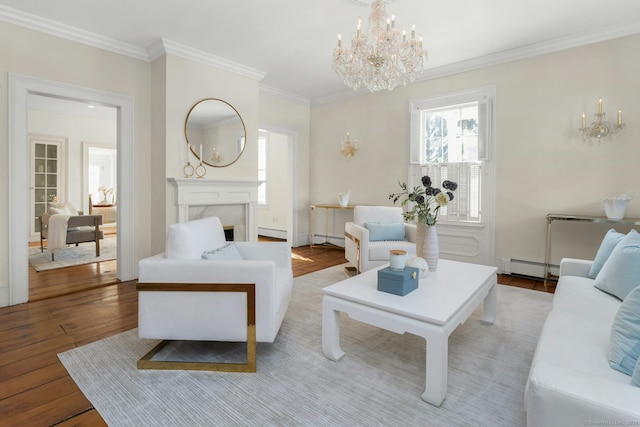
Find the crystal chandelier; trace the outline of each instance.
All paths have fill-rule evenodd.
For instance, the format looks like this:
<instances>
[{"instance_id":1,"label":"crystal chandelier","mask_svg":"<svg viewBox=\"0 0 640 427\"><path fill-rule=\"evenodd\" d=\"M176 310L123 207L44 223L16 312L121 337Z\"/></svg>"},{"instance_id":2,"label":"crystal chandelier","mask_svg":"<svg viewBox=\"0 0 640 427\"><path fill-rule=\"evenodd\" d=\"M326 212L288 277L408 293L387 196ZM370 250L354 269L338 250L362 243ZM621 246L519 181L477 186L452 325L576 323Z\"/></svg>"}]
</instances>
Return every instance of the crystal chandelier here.
<instances>
[{"instance_id":1,"label":"crystal chandelier","mask_svg":"<svg viewBox=\"0 0 640 427\"><path fill-rule=\"evenodd\" d=\"M342 78L346 85L356 90L365 85L372 93L384 89L392 90L399 84L405 85L415 80L415 75L423 71L423 67L426 54L422 47L422 38L415 39L415 27L413 25L409 39L404 29L401 33L395 26L395 16L386 17L384 1L380 0L374 0L369 18L368 34L362 31L359 17L357 29L353 36L351 48L343 48L340 33L338 37L338 44L334 51L332 66L335 72Z\"/></svg>"},{"instance_id":2,"label":"crystal chandelier","mask_svg":"<svg viewBox=\"0 0 640 427\"><path fill-rule=\"evenodd\" d=\"M606 120L606 114L602 110L602 98L600 98L598 102L598 112L594 114L594 121L587 127L586 114L582 113L581 127L579 130L584 139L595 138L603 138L609 135L609 134L617 132L625 128L626 126L622 121L622 110L618 108L617 123L612 126L609 121Z\"/></svg>"}]
</instances>

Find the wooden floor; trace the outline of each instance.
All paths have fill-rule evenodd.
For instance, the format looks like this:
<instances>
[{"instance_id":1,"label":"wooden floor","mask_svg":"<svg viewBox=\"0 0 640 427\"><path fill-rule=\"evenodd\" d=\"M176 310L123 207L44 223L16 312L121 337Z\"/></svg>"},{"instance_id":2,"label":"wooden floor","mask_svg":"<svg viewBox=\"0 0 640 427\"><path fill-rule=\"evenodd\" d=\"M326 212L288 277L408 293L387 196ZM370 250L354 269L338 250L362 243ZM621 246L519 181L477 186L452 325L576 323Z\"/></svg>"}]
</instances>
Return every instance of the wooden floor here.
<instances>
[{"instance_id":1,"label":"wooden floor","mask_svg":"<svg viewBox=\"0 0 640 427\"><path fill-rule=\"evenodd\" d=\"M0 407L0 426L100 426L105 424L97 412L83 395L57 358L58 353L137 327L137 295L134 281L106 285L107 271L115 271L115 261L99 265L73 267L30 275L30 287L34 297L30 303L0 309ZM321 248L300 247L293 250L293 267L295 277L345 262L343 251ZM540 281L504 276L500 276L497 282L515 286L544 290ZM57 292L64 295L52 297ZM554 292L550 286L547 291Z\"/></svg>"}]
</instances>

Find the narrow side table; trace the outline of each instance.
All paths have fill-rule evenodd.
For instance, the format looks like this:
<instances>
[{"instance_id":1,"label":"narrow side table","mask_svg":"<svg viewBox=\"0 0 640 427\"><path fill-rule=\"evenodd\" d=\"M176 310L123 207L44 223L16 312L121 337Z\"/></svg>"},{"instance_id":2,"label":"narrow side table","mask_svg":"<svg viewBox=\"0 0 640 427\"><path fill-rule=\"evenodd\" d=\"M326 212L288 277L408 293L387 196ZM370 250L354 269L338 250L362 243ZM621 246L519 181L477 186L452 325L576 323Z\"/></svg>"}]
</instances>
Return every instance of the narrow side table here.
<instances>
[{"instance_id":1,"label":"narrow side table","mask_svg":"<svg viewBox=\"0 0 640 427\"><path fill-rule=\"evenodd\" d=\"M342 206L338 204L316 204L310 206L310 247L313 248L320 247L340 249L344 249L344 248L333 244L328 241L328 233L329 211L332 210L353 210L355 206ZM316 234L314 230L313 223L313 214L316 209L324 209L325 213L325 234L324 232L325 241L318 244L314 243Z\"/></svg>"},{"instance_id":2,"label":"narrow side table","mask_svg":"<svg viewBox=\"0 0 640 427\"><path fill-rule=\"evenodd\" d=\"M640 219L636 218L610 219L605 216L595 216L566 214L555 214L551 213L546 215L547 223L547 230L545 256L544 271L544 286L546 289L548 280L550 275L549 271L550 267L551 251L551 240L552 224L554 220L573 221L606 224L640 225Z\"/></svg>"}]
</instances>

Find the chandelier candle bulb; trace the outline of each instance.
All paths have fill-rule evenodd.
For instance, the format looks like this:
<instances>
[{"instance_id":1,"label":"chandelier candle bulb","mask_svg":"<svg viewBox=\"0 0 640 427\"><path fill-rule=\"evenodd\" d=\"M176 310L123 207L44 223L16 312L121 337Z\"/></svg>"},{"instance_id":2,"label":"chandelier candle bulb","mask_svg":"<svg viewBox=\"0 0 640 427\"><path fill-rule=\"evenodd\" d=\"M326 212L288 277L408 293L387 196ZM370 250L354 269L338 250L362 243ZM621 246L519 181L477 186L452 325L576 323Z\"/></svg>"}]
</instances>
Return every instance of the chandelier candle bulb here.
<instances>
[{"instance_id":1,"label":"chandelier candle bulb","mask_svg":"<svg viewBox=\"0 0 640 427\"><path fill-rule=\"evenodd\" d=\"M584 112L582 115L582 128L586 128L586 115Z\"/></svg>"},{"instance_id":2,"label":"chandelier candle bulb","mask_svg":"<svg viewBox=\"0 0 640 427\"><path fill-rule=\"evenodd\" d=\"M621 115L622 111L620 108L618 111L618 125L621 125L622 123Z\"/></svg>"},{"instance_id":3,"label":"chandelier candle bulb","mask_svg":"<svg viewBox=\"0 0 640 427\"><path fill-rule=\"evenodd\" d=\"M602 112L602 98L600 98L598 102L598 113L601 114Z\"/></svg>"}]
</instances>

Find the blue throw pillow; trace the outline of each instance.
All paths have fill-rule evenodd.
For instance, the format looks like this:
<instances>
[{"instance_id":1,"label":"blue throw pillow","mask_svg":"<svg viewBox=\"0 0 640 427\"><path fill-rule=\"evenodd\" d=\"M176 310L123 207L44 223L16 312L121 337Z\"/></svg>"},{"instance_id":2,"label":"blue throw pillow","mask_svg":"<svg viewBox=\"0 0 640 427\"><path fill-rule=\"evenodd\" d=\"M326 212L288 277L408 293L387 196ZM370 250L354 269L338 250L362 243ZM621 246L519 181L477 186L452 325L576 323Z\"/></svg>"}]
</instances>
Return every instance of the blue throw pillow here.
<instances>
[{"instance_id":1,"label":"blue throw pillow","mask_svg":"<svg viewBox=\"0 0 640 427\"><path fill-rule=\"evenodd\" d=\"M594 283L595 287L620 299L624 300L628 293L640 284L640 234L632 229L618 244L614 249L595 279Z\"/></svg>"},{"instance_id":2,"label":"blue throw pillow","mask_svg":"<svg viewBox=\"0 0 640 427\"><path fill-rule=\"evenodd\" d=\"M369 241L401 241L405 240L405 232L403 223L380 223L371 222L363 224L369 231Z\"/></svg>"},{"instance_id":3,"label":"blue throw pillow","mask_svg":"<svg viewBox=\"0 0 640 427\"><path fill-rule=\"evenodd\" d=\"M631 384L637 387L640 387L640 357L639 357L636 363L636 364L632 377Z\"/></svg>"},{"instance_id":4,"label":"blue throw pillow","mask_svg":"<svg viewBox=\"0 0 640 427\"><path fill-rule=\"evenodd\" d=\"M640 285L629 293L620 306L611 327L609 351L609 364L613 368L628 375L632 375L640 357Z\"/></svg>"},{"instance_id":5,"label":"blue throw pillow","mask_svg":"<svg viewBox=\"0 0 640 427\"><path fill-rule=\"evenodd\" d=\"M228 243L218 248L203 252L203 253L201 258L205 260L244 260L234 243Z\"/></svg>"},{"instance_id":6,"label":"blue throw pillow","mask_svg":"<svg viewBox=\"0 0 640 427\"><path fill-rule=\"evenodd\" d=\"M617 245L625 236L625 234L616 232L615 229L610 229L605 235L598 250L591 268L588 274L589 278L595 279L612 252Z\"/></svg>"}]
</instances>

